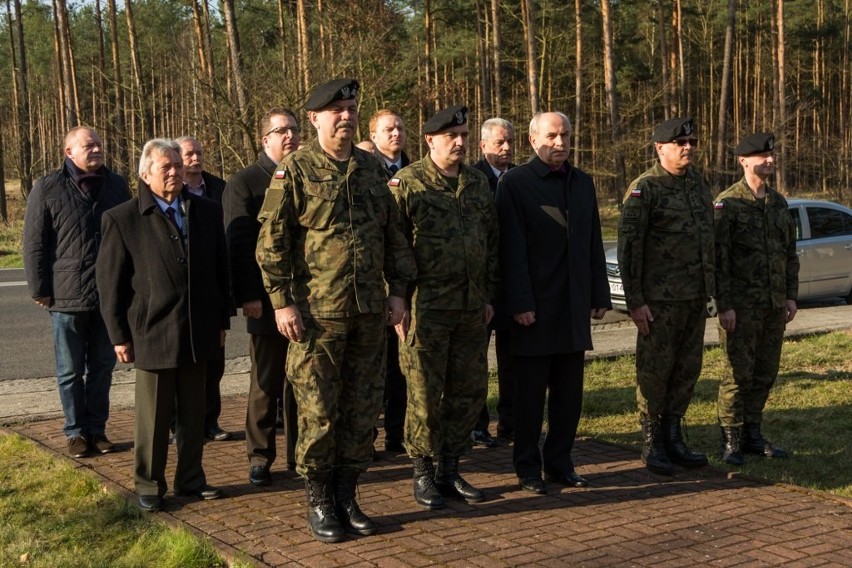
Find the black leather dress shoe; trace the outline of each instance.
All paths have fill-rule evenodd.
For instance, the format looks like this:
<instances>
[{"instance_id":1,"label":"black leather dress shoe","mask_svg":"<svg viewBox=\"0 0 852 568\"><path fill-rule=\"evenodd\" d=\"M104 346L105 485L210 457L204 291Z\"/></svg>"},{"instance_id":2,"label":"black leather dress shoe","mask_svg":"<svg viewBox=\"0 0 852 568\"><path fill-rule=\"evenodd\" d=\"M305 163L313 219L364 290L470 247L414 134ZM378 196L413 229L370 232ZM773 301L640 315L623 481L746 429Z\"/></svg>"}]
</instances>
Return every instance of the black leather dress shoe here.
<instances>
[{"instance_id":1,"label":"black leather dress shoe","mask_svg":"<svg viewBox=\"0 0 852 568\"><path fill-rule=\"evenodd\" d=\"M545 481L557 483L571 487L579 488L588 486L588 480L578 474L574 471L556 474L549 473L545 473Z\"/></svg>"},{"instance_id":2,"label":"black leather dress shoe","mask_svg":"<svg viewBox=\"0 0 852 568\"><path fill-rule=\"evenodd\" d=\"M138 501L138 505L141 510L147 512L156 512L161 510L162 506L162 498L157 495L140 495Z\"/></svg>"},{"instance_id":3,"label":"black leather dress shoe","mask_svg":"<svg viewBox=\"0 0 852 568\"><path fill-rule=\"evenodd\" d=\"M528 477L524 478L519 478L519 486L525 491L540 495L543 495L547 493L547 489L543 480L538 477Z\"/></svg>"},{"instance_id":4,"label":"black leather dress shoe","mask_svg":"<svg viewBox=\"0 0 852 568\"><path fill-rule=\"evenodd\" d=\"M194 496L202 500L213 500L221 498L223 494L222 490L208 485L205 485L195 490L184 492L182 491L176 494L179 496Z\"/></svg>"},{"instance_id":5,"label":"black leather dress shoe","mask_svg":"<svg viewBox=\"0 0 852 568\"><path fill-rule=\"evenodd\" d=\"M269 467L265 465L254 465L250 467L249 474L249 481L252 485L259 486L267 486L271 484L271 475Z\"/></svg>"},{"instance_id":6,"label":"black leather dress shoe","mask_svg":"<svg viewBox=\"0 0 852 568\"><path fill-rule=\"evenodd\" d=\"M231 436L229 432L223 430L217 426L210 429L205 433L205 437L209 440L218 441L225 441L230 440Z\"/></svg>"}]
</instances>

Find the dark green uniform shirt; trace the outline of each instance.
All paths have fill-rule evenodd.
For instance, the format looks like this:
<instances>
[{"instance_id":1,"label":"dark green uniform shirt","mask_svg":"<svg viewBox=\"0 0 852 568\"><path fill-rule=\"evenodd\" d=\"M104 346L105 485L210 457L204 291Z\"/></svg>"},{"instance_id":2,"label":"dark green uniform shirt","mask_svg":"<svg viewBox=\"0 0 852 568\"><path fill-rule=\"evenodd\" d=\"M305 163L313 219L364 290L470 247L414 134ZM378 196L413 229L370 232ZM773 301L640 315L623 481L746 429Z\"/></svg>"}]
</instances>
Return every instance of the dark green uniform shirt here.
<instances>
[{"instance_id":1,"label":"dark green uniform shirt","mask_svg":"<svg viewBox=\"0 0 852 568\"><path fill-rule=\"evenodd\" d=\"M797 299L799 262L796 252L796 229L785 198L773 189L767 187L766 198L757 199L743 178L718 196L715 207L715 224L717 308L720 312L735 308L783 308L787 299Z\"/></svg>"},{"instance_id":2,"label":"dark green uniform shirt","mask_svg":"<svg viewBox=\"0 0 852 568\"><path fill-rule=\"evenodd\" d=\"M665 302L708 298L715 295L712 196L702 176L691 167L683 176L672 175L658 163L631 182L626 194L618 229L618 258L628 309L635 309L651 301Z\"/></svg>"},{"instance_id":3,"label":"dark green uniform shirt","mask_svg":"<svg viewBox=\"0 0 852 568\"><path fill-rule=\"evenodd\" d=\"M371 154L354 147L349 162L334 162L315 140L309 145L285 157L273 176L258 218L262 224L256 254L272 306L277 309L294 304L320 317L345 317L362 313L383 313L387 294L404 298L409 284L417 275L411 251L401 229L399 211L387 187L381 166Z\"/></svg>"}]
</instances>

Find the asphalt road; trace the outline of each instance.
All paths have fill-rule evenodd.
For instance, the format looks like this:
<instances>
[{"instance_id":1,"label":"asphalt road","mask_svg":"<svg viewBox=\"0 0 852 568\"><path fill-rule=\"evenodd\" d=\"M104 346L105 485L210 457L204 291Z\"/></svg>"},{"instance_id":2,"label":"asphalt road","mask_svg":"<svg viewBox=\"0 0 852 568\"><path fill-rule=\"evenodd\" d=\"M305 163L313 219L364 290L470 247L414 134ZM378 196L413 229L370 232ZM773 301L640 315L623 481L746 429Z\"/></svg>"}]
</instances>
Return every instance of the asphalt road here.
<instances>
[{"instance_id":1,"label":"asphalt road","mask_svg":"<svg viewBox=\"0 0 852 568\"><path fill-rule=\"evenodd\" d=\"M0 380L50 377L55 375L55 361L53 347L52 331L49 315L46 310L39 308L32 302L27 288L23 269L0 269ZM232 318L231 323L233 329L229 331L226 346L226 358L248 356L248 335L245 331L244 319L240 316Z\"/></svg>"},{"instance_id":2,"label":"asphalt road","mask_svg":"<svg viewBox=\"0 0 852 568\"><path fill-rule=\"evenodd\" d=\"M56 374L51 325L47 311L37 307L31 300L27 288L23 269L0 269L0 380L52 377ZM232 328L229 332L226 344L226 358L231 359L248 356L249 344L249 337L245 330L245 321L241 315L231 319ZM609 312L600 323L612 323L626 319L623 314Z\"/></svg>"}]
</instances>

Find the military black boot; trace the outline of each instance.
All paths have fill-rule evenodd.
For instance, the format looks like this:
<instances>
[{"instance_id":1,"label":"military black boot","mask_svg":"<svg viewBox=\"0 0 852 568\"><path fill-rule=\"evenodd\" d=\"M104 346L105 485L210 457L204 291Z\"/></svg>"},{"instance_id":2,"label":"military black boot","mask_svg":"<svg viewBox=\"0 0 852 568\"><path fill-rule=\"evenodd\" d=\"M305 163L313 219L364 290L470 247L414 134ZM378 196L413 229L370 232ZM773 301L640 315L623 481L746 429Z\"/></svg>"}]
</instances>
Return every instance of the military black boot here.
<instances>
[{"instance_id":1,"label":"military black boot","mask_svg":"<svg viewBox=\"0 0 852 568\"><path fill-rule=\"evenodd\" d=\"M308 508L308 526L315 538L322 542L331 543L342 541L345 537L345 531L335 514L332 496L331 478L328 473L314 473L305 480L305 484Z\"/></svg>"},{"instance_id":2,"label":"military black boot","mask_svg":"<svg viewBox=\"0 0 852 568\"><path fill-rule=\"evenodd\" d=\"M723 443L723 447L722 460L730 465L741 466L745 464L745 459L740 446L741 433L739 427L722 427Z\"/></svg>"},{"instance_id":3,"label":"military black boot","mask_svg":"<svg viewBox=\"0 0 852 568\"><path fill-rule=\"evenodd\" d=\"M663 417L662 426L663 430L665 450L669 458L673 463L690 468L705 466L708 462L706 455L702 453L691 451L684 443L681 422L681 416L673 415L668 415Z\"/></svg>"},{"instance_id":4,"label":"military black boot","mask_svg":"<svg viewBox=\"0 0 852 568\"><path fill-rule=\"evenodd\" d=\"M435 485L444 497L453 497L462 499L469 503L474 503L484 501L484 493L467 482L459 475L458 471L459 457L454 457L440 456L435 476Z\"/></svg>"},{"instance_id":5,"label":"military black boot","mask_svg":"<svg viewBox=\"0 0 852 568\"><path fill-rule=\"evenodd\" d=\"M444 508L445 504L442 496L435 485L435 473L431 457L412 457L413 467L413 489L415 500L422 506L432 510Z\"/></svg>"},{"instance_id":6,"label":"military black boot","mask_svg":"<svg viewBox=\"0 0 852 568\"><path fill-rule=\"evenodd\" d=\"M784 450L774 446L762 436L760 423L743 423L740 446L745 453L760 455L772 458L788 458L788 453Z\"/></svg>"},{"instance_id":7,"label":"military black boot","mask_svg":"<svg viewBox=\"0 0 852 568\"><path fill-rule=\"evenodd\" d=\"M374 522L365 514L361 511L356 501L357 480L361 472L355 468L343 467L335 470L334 479L334 508L338 519L344 528L349 532L364 535L376 534L377 528Z\"/></svg>"},{"instance_id":8,"label":"military black boot","mask_svg":"<svg viewBox=\"0 0 852 568\"><path fill-rule=\"evenodd\" d=\"M663 438L661 424L659 419L651 419L645 418L641 420L643 436L643 445L641 456L642 461L646 464L646 468L652 472L663 475L673 475L673 466L666 453Z\"/></svg>"}]
</instances>

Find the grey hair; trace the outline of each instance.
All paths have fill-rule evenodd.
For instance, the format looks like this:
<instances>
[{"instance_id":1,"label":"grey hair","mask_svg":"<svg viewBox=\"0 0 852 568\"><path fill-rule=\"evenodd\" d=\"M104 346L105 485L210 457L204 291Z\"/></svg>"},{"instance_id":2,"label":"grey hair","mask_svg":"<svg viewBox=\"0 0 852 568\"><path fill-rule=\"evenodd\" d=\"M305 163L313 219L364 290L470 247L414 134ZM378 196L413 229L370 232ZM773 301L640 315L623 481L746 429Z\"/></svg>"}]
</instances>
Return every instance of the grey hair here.
<instances>
[{"instance_id":1,"label":"grey hair","mask_svg":"<svg viewBox=\"0 0 852 568\"><path fill-rule=\"evenodd\" d=\"M538 130L538 122L541 116L546 113L541 112L537 112L533 117L530 122L529 128L529 132L530 136L537 134ZM564 121L568 124L569 128L572 128L571 122L567 115L561 112L557 111L548 111L560 116Z\"/></svg>"},{"instance_id":2,"label":"grey hair","mask_svg":"<svg viewBox=\"0 0 852 568\"><path fill-rule=\"evenodd\" d=\"M174 151L180 156L181 152L179 144L175 140L163 138L155 138L146 142L143 147L139 162L138 173L140 177L145 173L150 171L152 161L152 154L164 155L169 151Z\"/></svg>"},{"instance_id":3,"label":"grey hair","mask_svg":"<svg viewBox=\"0 0 852 568\"><path fill-rule=\"evenodd\" d=\"M191 141L201 146L201 143L195 137L187 135L184 135L174 139L174 142L180 146L181 145L185 142Z\"/></svg>"},{"instance_id":4,"label":"grey hair","mask_svg":"<svg viewBox=\"0 0 852 568\"><path fill-rule=\"evenodd\" d=\"M501 118L490 118L483 122L481 127L480 138L482 140L491 140L493 130L497 128L502 128L508 131L514 137L514 128L511 122Z\"/></svg>"}]
</instances>

